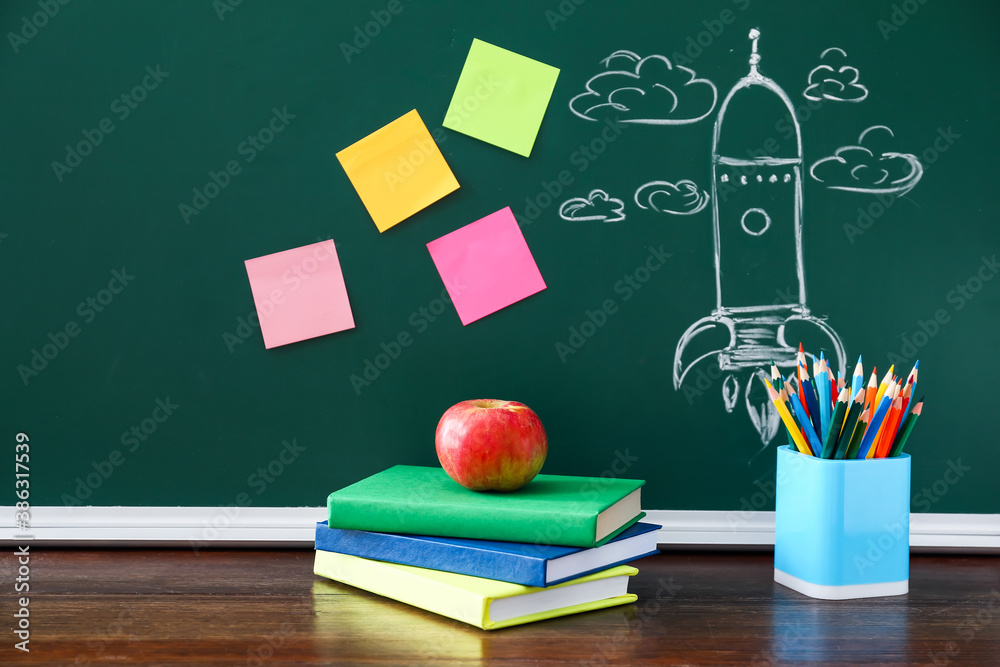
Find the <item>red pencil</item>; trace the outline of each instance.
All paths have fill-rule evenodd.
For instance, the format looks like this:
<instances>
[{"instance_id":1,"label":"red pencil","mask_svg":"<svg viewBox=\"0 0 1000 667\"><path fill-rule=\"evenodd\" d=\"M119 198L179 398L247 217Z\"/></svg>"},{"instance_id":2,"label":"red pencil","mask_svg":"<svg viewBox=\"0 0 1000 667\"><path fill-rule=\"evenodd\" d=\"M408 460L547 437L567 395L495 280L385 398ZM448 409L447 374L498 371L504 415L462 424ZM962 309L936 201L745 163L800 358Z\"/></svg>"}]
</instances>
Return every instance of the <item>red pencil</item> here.
<instances>
[{"instance_id":1,"label":"red pencil","mask_svg":"<svg viewBox=\"0 0 1000 667\"><path fill-rule=\"evenodd\" d=\"M797 372L798 394L802 399L802 406L807 416L811 417L809 410L804 399L802 380L802 369L805 368L805 355L802 343L800 342L797 354Z\"/></svg>"},{"instance_id":2,"label":"red pencil","mask_svg":"<svg viewBox=\"0 0 1000 667\"><path fill-rule=\"evenodd\" d=\"M902 402L900 397L894 399L891 409L886 418L886 423L883 428L874 458L884 458L888 456L895 438L900 421L900 417L902 413Z\"/></svg>"}]
</instances>

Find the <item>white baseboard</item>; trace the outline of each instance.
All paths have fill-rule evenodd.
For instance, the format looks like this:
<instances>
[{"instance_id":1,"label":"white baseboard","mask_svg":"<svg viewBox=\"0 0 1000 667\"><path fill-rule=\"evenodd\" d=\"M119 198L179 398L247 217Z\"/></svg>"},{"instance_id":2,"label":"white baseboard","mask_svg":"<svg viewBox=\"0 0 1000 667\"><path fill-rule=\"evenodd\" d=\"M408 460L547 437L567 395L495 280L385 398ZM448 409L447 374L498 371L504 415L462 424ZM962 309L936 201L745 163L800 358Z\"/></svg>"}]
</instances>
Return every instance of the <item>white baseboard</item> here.
<instances>
[{"instance_id":1,"label":"white baseboard","mask_svg":"<svg viewBox=\"0 0 1000 667\"><path fill-rule=\"evenodd\" d=\"M191 548L228 547L311 547L314 541L315 522L325 519L325 507L284 508L166 507L79 507L45 506L32 508L30 527L22 532L13 528L14 507L0 508L3 526L0 541L18 545L31 543L41 546L138 546ZM774 545L774 512L648 510L646 521L662 524L657 539L662 548L768 548ZM910 544L913 551L941 551L1000 552L1000 514L910 514Z\"/></svg>"}]
</instances>

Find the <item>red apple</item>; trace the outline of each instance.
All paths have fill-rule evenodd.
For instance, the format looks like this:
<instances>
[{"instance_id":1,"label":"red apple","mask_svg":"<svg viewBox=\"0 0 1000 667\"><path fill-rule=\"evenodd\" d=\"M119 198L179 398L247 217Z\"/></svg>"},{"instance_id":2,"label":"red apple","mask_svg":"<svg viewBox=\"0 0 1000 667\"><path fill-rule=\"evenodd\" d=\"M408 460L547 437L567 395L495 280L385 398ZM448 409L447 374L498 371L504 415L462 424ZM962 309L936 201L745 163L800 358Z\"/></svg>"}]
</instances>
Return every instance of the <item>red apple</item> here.
<instances>
[{"instance_id":1,"label":"red apple","mask_svg":"<svg viewBox=\"0 0 1000 667\"><path fill-rule=\"evenodd\" d=\"M435 433L436 452L443 468L452 479L466 488L478 491L511 491L521 488L533 479L541 469L547 454L547 436L538 415L522 403L492 399L479 399L460 402L447 410L440 420Z\"/></svg>"}]
</instances>

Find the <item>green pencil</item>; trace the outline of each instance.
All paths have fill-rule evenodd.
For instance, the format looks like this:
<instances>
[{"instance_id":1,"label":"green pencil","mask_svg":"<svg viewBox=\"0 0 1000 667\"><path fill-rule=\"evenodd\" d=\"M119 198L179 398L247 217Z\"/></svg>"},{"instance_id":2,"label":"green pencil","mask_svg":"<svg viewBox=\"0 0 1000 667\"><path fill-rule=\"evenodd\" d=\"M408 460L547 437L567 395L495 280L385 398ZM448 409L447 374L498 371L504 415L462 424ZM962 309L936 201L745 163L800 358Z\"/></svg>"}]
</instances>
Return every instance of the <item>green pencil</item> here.
<instances>
[{"instance_id":1,"label":"green pencil","mask_svg":"<svg viewBox=\"0 0 1000 667\"><path fill-rule=\"evenodd\" d=\"M838 437L836 450L834 454L834 458L839 459L845 459L853 432L859 416L863 409L865 393L865 388L862 386L859 390L844 420L842 430Z\"/></svg>"},{"instance_id":2,"label":"green pencil","mask_svg":"<svg viewBox=\"0 0 1000 667\"><path fill-rule=\"evenodd\" d=\"M824 443L820 458L829 459L833 459L837 447L837 443L843 424L844 417L847 411L847 407L849 398L849 393L846 387L841 390L837 399L835 411L832 416L826 433L824 439Z\"/></svg>"},{"instance_id":3,"label":"green pencil","mask_svg":"<svg viewBox=\"0 0 1000 667\"><path fill-rule=\"evenodd\" d=\"M866 409L860 415L854 425L852 433L845 456L846 459L856 459L862 439L867 428L870 417L870 411Z\"/></svg>"},{"instance_id":4,"label":"green pencil","mask_svg":"<svg viewBox=\"0 0 1000 667\"><path fill-rule=\"evenodd\" d=\"M922 411L923 399L923 397L913 409L906 419L896 436L888 457L897 457L903 452L903 448L914 426Z\"/></svg>"}]
</instances>

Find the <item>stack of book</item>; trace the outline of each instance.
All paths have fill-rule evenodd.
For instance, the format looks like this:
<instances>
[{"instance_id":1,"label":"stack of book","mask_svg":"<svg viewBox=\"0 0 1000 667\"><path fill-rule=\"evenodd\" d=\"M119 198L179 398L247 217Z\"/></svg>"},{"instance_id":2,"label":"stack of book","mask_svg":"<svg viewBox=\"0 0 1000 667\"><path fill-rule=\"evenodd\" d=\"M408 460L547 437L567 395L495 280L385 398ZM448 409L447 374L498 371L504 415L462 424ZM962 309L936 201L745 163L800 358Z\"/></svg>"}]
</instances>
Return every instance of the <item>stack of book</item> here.
<instances>
[{"instance_id":1,"label":"stack of book","mask_svg":"<svg viewBox=\"0 0 1000 667\"><path fill-rule=\"evenodd\" d=\"M315 574L489 630L633 602L638 598L627 591L629 577L638 571L624 563L656 553L656 525L641 523L640 480L540 475L520 490L511 493L473 492L458 485L439 467L395 466L331 494L328 499L328 521L317 524Z\"/></svg>"}]
</instances>

